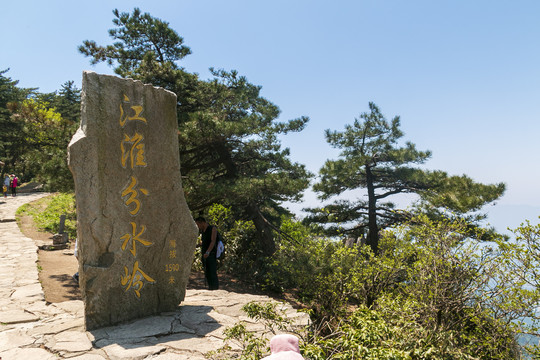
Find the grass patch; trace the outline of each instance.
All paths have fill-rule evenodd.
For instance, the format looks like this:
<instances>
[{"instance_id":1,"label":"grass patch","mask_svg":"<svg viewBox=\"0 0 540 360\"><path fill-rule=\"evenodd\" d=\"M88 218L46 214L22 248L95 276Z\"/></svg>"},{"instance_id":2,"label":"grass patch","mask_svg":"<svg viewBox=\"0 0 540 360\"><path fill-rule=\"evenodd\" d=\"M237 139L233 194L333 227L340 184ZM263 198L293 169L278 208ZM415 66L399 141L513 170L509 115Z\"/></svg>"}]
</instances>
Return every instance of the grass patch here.
<instances>
[{"instance_id":1,"label":"grass patch","mask_svg":"<svg viewBox=\"0 0 540 360\"><path fill-rule=\"evenodd\" d=\"M54 234L58 231L60 222L60 216L65 213L66 217L65 226L65 231L68 234L70 238L76 238L76 218L75 197L73 193L58 193L38 200L34 202L23 205L17 210L16 215L27 215L32 217L34 222L40 231L46 231Z\"/></svg>"}]
</instances>

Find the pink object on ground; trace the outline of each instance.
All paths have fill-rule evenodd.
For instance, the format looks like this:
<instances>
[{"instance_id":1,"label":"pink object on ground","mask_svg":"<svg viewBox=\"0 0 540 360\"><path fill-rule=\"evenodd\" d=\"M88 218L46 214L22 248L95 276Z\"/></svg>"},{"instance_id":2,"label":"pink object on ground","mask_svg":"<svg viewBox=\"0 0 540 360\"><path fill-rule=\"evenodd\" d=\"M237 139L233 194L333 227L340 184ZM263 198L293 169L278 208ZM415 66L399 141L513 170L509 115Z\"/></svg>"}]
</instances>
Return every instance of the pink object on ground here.
<instances>
[{"instance_id":1,"label":"pink object on ground","mask_svg":"<svg viewBox=\"0 0 540 360\"><path fill-rule=\"evenodd\" d=\"M293 335L285 334L281 334L273 337L270 342L271 355L262 359L263 360L304 360L299 351L299 342L297 337Z\"/></svg>"}]
</instances>

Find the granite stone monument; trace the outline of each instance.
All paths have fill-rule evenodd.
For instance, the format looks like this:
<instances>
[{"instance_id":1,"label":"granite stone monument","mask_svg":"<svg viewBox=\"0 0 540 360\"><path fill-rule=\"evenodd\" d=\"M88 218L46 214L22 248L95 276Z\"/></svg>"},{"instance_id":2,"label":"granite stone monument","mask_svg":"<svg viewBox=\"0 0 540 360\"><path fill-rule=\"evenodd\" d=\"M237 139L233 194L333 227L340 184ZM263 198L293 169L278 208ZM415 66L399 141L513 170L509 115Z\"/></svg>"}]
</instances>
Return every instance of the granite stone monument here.
<instances>
[{"instance_id":1,"label":"granite stone monument","mask_svg":"<svg viewBox=\"0 0 540 360\"><path fill-rule=\"evenodd\" d=\"M175 310L184 298L196 243L197 229L185 200L181 181L176 110L176 95L172 92L136 81L84 71L83 76L80 127L69 144L68 161L75 180L80 288L84 302L86 329L90 330L137 318Z\"/></svg>"}]
</instances>

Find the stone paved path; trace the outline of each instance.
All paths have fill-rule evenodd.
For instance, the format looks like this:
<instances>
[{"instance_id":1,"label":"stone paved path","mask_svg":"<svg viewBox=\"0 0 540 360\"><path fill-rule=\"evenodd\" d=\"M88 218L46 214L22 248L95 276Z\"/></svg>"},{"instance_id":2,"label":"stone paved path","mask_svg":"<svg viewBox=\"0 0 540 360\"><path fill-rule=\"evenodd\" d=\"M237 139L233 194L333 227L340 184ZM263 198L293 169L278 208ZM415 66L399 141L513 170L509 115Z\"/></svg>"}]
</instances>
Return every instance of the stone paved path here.
<instances>
[{"instance_id":1,"label":"stone paved path","mask_svg":"<svg viewBox=\"0 0 540 360\"><path fill-rule=\"evenodd\" d=\"M225 291L188 290L184 301L176 312L163 314L116 326L88 332L84 330L83 311L83 302L78 300L52 304L45 302L43 291L38 279L37 258L37 247L33 240L22 235L15 221L15 212L18 207L46 195L41 193L21 194L16 197L0 198L0 360L34 360L71 359L75 360L152 359L160 360L205 359L205 353L225 346L223 331L239 321L245 321L248 329L261 333L265 332L264 326L247 318L239 308L250 301L265 302L272 301L269 297L246 294L238 294ZM289 305L283 305L289 316L298 320L298 324L307 324L307 315L295 312ZM227 344L237 351L235 344Z\"/></svg>"}]
</instances>

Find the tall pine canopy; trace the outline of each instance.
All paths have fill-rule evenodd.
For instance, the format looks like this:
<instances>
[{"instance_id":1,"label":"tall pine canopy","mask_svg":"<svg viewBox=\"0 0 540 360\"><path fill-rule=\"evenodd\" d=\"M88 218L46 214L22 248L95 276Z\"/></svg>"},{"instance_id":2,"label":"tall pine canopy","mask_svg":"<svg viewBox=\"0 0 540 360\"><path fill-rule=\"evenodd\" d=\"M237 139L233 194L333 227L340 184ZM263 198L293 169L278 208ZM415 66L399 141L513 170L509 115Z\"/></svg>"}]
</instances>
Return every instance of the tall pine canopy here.
<instances>
[{"instance_id":1,"label":"tall pine canopy","mask_svg":"<svg viewBox=\"0 0 540 360\"><path fill-rule=\"evenodd\" d=\"M115 41L113 45L99 46L93 41L85 41L79 49L81 53L91 57L91 63L105 61L113 66L118 75L135 79L171 90L177 94L178 104L181 168L188 205L192 211L202 211L214 203L220 203L232 207L240 220L252 220L257 230L258 247L264 255L271 255L275 250L274 234L279 227L280 214L287 211L279 205L285 201L295 201L300 199L302 191L308 187L311 174L301 164L293 163L289 157L289 150L281 148L278 135L302 130L308 121L307 116L284 122L277 122L280 112L277 106L261 96L261 87L250 83L235 71L211 70L213 78L209 80L200 80L196 74L190 74L176 63L190 53L182 38L164 22L136 8L132 14L114 11L116 28L108 32Z\"/></svg>"}]
</instances>

